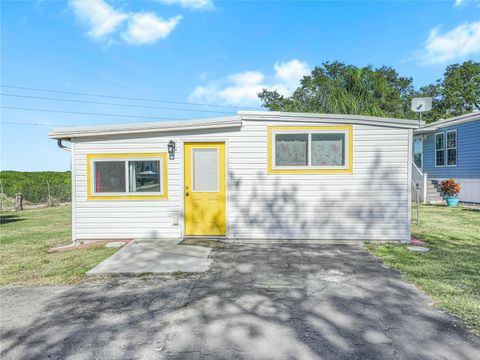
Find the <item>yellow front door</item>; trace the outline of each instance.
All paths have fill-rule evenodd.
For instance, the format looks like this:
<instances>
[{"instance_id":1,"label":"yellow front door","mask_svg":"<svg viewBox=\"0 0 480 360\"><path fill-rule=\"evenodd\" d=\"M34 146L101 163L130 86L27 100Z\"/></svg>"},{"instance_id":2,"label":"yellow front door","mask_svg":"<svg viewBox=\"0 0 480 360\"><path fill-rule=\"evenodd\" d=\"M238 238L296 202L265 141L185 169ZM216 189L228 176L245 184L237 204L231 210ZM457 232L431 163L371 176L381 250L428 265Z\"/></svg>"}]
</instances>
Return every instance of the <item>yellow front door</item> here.
<instances>
[{"instance_id":1,"label":"yellow front door","mask_svg":"<svg viewBox=\"0 0 480 360\"><path fill-rule=\"evenodd\" d=\"M185 176L184 192L185 198L185 235L213 235L222 236L226 234L226 192L225 169L225 144L217 142L207 143L185 143L185 168L184 172Z\"/></svg>"}]
</instances>

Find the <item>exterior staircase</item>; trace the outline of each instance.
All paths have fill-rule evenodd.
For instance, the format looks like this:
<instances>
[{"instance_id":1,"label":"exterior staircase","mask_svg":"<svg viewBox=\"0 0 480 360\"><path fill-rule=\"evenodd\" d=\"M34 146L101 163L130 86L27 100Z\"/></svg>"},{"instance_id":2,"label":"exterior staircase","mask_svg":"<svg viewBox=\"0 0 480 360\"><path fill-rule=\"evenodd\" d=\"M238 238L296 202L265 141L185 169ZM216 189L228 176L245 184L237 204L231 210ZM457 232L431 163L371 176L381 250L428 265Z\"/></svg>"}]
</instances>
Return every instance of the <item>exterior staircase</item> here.
<instances>
[{"instance_id":1,"label":"exterior staircase","mask_svg":"<svg viewBox=\"0 0 480 360\"><path fill-rule=\"evenodd\" d=\"M412 160L412 182L411 186L412 190L412 201L417 201L417 195L421 203L439 203L443 202L443 199L440 188L440 184L435 180L428 179L428 174L419 169Z\"/></svg>"},{"instance_id":2,"label":"exterior staircase","mask_svg":"<svg viewBox=\"0 0 480 360\"><path fill-rule=\"evenodd\" d=\"M436 180L432 180L428 179L427 181L426 194L426 202L429 203L439 203L443 202L443 199L442 194L440 189L440 185Z\"/></svg>"}]
</instances>

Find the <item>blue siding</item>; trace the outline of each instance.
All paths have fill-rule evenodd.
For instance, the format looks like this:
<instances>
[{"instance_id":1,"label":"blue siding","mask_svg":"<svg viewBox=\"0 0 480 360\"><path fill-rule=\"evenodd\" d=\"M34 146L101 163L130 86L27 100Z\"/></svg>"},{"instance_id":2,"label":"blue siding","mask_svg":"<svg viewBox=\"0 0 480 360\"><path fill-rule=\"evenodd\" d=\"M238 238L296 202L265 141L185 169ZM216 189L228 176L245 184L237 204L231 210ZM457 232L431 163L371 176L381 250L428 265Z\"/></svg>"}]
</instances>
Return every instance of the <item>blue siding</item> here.
<instances>
[{"instance_id":1,"label":"blue siding","mask_svg":"<svg viewBox=\"0 0 480 360\"><path fill-rule=\"evenodd\" d=\"M428 178L449 178L451 177L459 179L480 179L480 120L466 123L455 126L446 127L438 130L434 133L429 133L424 141L423 170L428 173ZM450 130L457 130L457 166L451 166L435 167L435 133L443 131L445 132Z\"/></svg>"}]
</instances>

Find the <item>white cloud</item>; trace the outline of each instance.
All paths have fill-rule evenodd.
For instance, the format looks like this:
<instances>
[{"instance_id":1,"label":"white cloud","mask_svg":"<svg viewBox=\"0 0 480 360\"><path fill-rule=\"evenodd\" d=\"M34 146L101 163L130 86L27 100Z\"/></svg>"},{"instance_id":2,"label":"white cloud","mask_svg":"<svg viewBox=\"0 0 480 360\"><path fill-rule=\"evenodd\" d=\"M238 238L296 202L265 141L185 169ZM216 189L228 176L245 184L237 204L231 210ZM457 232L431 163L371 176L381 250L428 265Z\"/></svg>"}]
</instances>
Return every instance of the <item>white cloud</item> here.
<instances>
[{"instance_id":1,"label":"white cloud","mask_svg":"<svg viewBox=\"0 0 480 360\"><path fill-rule=\"evenodd\" d=\"M212 9L214 8L213 1L211 0L156 0L167 5L172 5L177 4L184 8L199 9Z\"/></svg>"},{"instance_id":2,"label":"white cloud","mask_svg":"<svg viewBox=\"0 0 480 360\"><path fill-rule=\"evenodd\" d=\"M166 20L151 12L126 12L116 9L104 0L70 0L70 4L76 16L89 27L87 35L95 39L111 43L115 43L115 35L121 34L121 39L127 43L131 44L140 45L150 44L169 35L183 18L179 15Z\"/></svg>"},{"instance_id":3,"label":"white cloud","mask_svg":"<svg viewBox=\"0 0 480 360\"><path fill-rule=\"evenodd\" d=\"M212 103L236 105L241 106L258 106L260 103L257 94L264 89L272 90L276 90L283 95L288 96L297 88L302 77L308 74L310 71L308 64L295 59L281 63L275 63L273 67L274 73L270 76L266 76L263 72L251 70L232 74L222 79L211 81L203 86L198 86L194 89L189 98L193 102Z\"/></svg>"},{"instance_id":4,"label":"white cloud","mask_svg":"<svg viewBox=\"0 0 480 360\"><path fill-rule=\"evenodd\" d=\"M90 30L86 34L94 38L100 39L116 31L119 26L127 19L128 15L120 11L116 10L103 0L71 0L70 3L76 16L90 27Z\"/></svg>"},{"instance_id":5,"label":"white cloud","mask_svg":"<svg viewBox=\"0 0 480 360\"><path fill-rule=\"evenodd\" d=\"M469 4L473 4L476 3L480 8L480 0L455 0L454 5L454 7L458 7Z\"/></svg>"},{"instance_id":6,"label":"white cloud","mask_svg":"<svg viewBox=\"0 0 480 360\"><path fill-rule=\"evenodd\" d=\"M310 72L310 70L307 63L300 61L296 59L290 60L292 61L281 63L275 63L274 68L276 77L286 85L288 91L293 91L297 87L299 82L304 76Z\"/></svg>"},{"instance_id":7,"label":"white cloud","mask_svg":"<svg viewBox=\"0 0 480 360\"><path fill-rule=\"evenodd\" d=\"M442 63L480 53L480 21L476 22L462 24L451 30L442 34L439 27L432 29L426 42L422 50L416 51L417 59L424 63Z\"/></svg>"},{"instance_id":8,"label":"white cloud","mask_svg":"<svg viewBox=\"0 0 480 360\"><path fill-rule=\"evenodd\" d=\"M126 42L138 45L149 44L168 36L178 24L182 17L181 15L165 20L152 13L135 13L130 16L127 30L122 33L122 37Z\"/></svg>"}]
</instances>

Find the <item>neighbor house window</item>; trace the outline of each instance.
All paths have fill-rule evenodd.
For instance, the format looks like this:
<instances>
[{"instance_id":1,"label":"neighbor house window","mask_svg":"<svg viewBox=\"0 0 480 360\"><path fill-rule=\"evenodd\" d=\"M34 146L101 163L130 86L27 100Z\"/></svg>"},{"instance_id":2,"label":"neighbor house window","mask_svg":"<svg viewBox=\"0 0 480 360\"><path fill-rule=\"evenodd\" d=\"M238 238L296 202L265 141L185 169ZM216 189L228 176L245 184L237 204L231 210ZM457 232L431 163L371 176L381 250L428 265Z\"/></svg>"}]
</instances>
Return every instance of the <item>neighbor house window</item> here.
<instances>
[{"instance_id":1,"label":"neighbor house window","mask_svg":"<svg viewBox=\"0 0 480 360\"><path fill-rule=\"evenodd\" d=\"M445 164L445 135L442 131L442 133L439 133L435 134L435 165L438 166L444 166Z\"/></svg>"},{"instance_id":2,"label":"neighbor house window","mask_svg":"<svg viewBox=\"0 0 480 360\"><path fill-rule=\"evenodd\" d=\"M87 155L88 169L88 199L146 199L167 198L166 163L166 153L160 153L158 154L97 154Z\"/></svg>"},{"instance_id":3,"label":"neighbor house window","mask_svg":"<svg viewBox=\"0 0 480 360\"><path fill-rule=\"evenodd\" d=\"M314 126L312 127L269 127L269 173L301 173L346 172L352 172L352 126Z\"/></svg>"},{"instance_id":4,"label":"neighbor house window","mask_svg":"<svg viewBox=\"0 0 480 360\"><path fill-rule=\"evenodd\" d=\"M447 139L446 143L447 161L447 166L456 166L457 164L457 132L454 130L450 131L447 131L446 134Z\"/></svg>"},{"instance_id":5,"label":"neighbor house window","mask_svg":"<svg viewBox=\"0 0 480 360\"><path fill-rule=\"evenodd\" d=\"M420 136L414 138L414 144L413 157L415 165L420 169L422 169L423 165L423 140L422 136Z\"/></svg>"}]
</instances>

